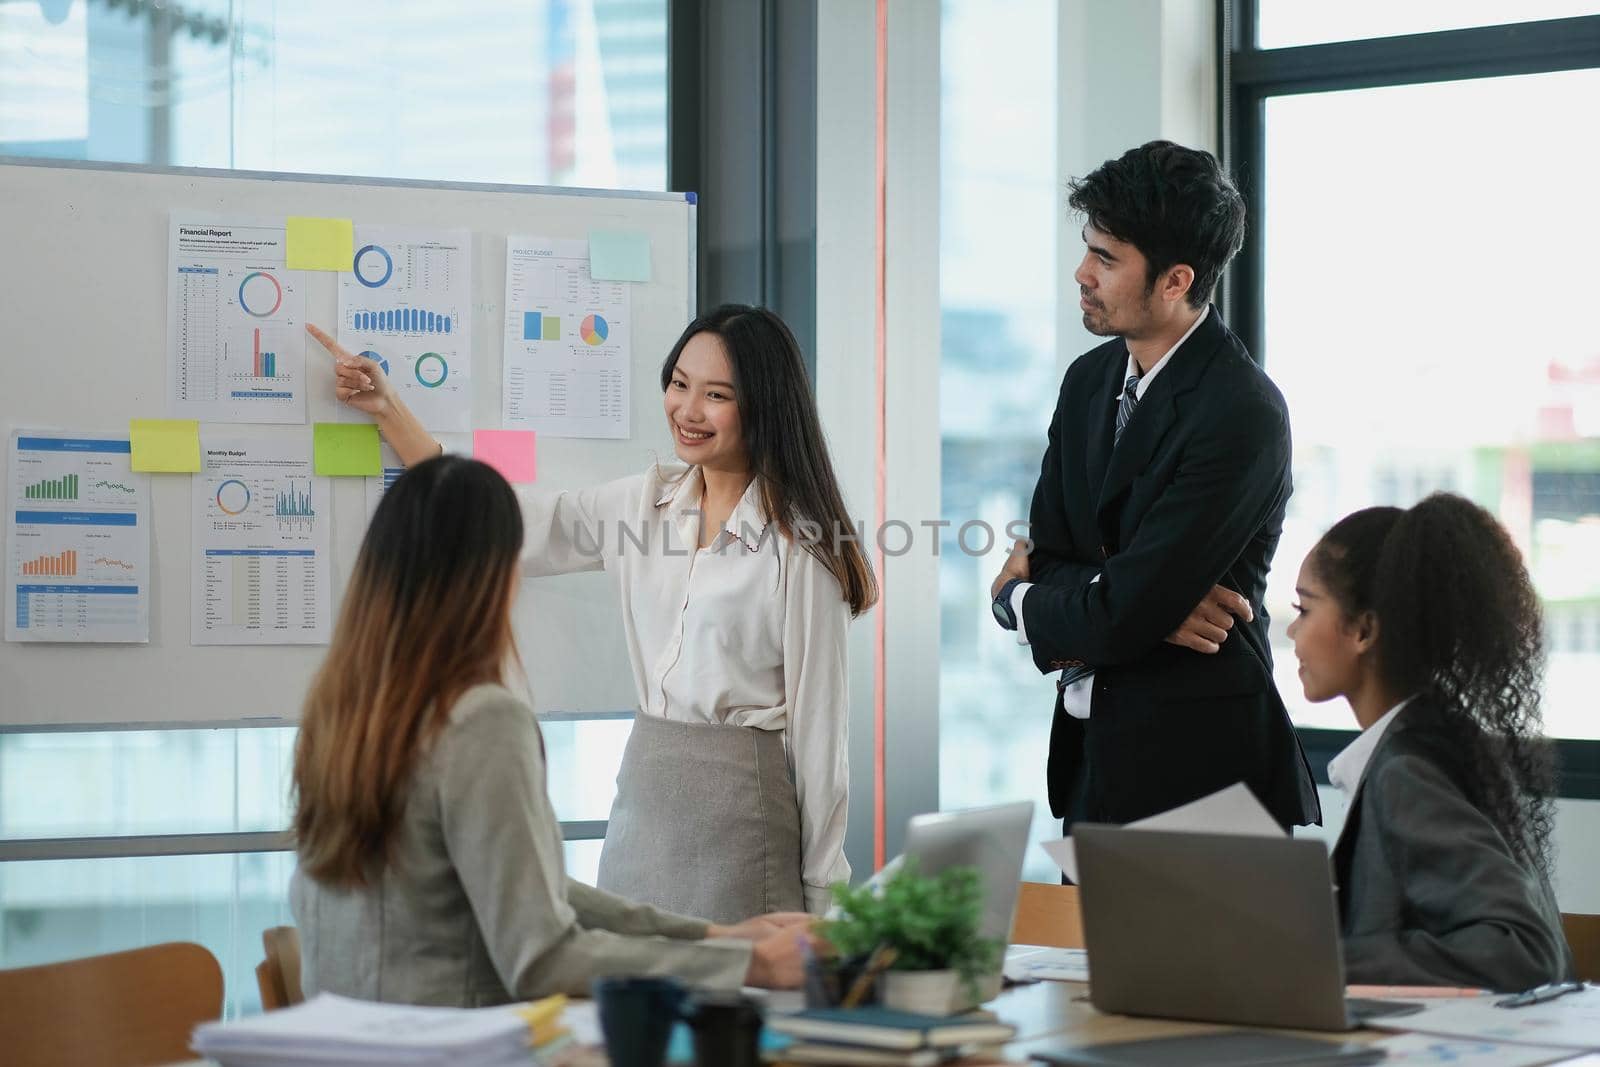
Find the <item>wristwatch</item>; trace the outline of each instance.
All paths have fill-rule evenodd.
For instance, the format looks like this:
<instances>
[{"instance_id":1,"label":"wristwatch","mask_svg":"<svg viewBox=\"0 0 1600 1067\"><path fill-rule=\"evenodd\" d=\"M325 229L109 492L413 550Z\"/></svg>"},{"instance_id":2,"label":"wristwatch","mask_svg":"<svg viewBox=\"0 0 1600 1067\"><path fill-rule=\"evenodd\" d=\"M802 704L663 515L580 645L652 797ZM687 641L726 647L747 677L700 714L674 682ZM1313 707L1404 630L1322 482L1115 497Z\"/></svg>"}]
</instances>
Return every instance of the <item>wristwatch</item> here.
<instances>
[{"instance_id":1,"label":"wristwatch","mask_svg":"<svg viewBox=\"0 0 1600 1067\"><path fill-rule=\"evenodd\" d=\"M992 611L999 624L1006 630L1015 631L1018 626L1018 621L1012 608L1011 601L1012 594L1016 586L1023 583L1025 579L1014 577L1005 582L992 602Z\"/></svg>"}]
</instances>

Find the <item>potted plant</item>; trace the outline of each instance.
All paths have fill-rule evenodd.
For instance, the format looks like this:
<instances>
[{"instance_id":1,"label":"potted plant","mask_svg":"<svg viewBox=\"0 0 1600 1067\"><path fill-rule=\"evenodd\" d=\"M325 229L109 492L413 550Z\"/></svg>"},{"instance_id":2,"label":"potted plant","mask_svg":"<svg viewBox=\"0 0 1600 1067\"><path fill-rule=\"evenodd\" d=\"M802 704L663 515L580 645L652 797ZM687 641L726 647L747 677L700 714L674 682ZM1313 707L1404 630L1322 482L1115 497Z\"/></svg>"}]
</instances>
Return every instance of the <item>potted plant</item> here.
<instances>
[{"instance_id":1,"label":"potted plant","mask_svg":"<svg viewBox=\"0 0 1600 1067\"><path fill-rule=\"evenodd\" d=\"M978 980L996 969L1004 945L979 935L984 899L981 877L976 867L954 867L935 875L922 876L910 859L879 890L869 885L853 890L841 883L833 887L833 899L841 917L821 924L820 933L842 958L889 957L888 969L881 979L879 1002L889 1008L933 1014L950 1014L978 1003Z\"/></svg>"}]
</instances>

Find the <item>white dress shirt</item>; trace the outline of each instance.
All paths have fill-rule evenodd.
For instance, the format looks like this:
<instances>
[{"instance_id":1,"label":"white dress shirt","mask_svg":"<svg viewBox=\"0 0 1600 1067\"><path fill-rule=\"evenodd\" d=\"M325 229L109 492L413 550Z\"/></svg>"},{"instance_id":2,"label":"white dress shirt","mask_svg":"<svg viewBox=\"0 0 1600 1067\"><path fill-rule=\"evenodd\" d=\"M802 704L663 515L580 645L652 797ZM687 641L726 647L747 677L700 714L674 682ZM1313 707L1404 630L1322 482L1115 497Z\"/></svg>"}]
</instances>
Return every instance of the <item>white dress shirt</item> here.
<instances>
[{"instance_id":1,"label":"white dress shirt","mask_svg":"<svg viewBox=\"0 0 1600 1067\"><path fill-rule=\"evenodd\" d=\"M700 469L673 465L583 490L555 493L518 486L525 526L523 569L530 576L604 568L618 576L627 646L641 713L666 719L783 731L800 811L804 893L808 910L826 910L831 883L849 879L851 869L843 853L848 800L846 634L851 615L838 581L805 546L792 542L767 521L757 481L753 480L710 548L699 549L699 510L704 488Z\"/></svg>"},{"instance_id":2,"label":"white dress shirt","mask_svg":"<svg viewBox=\"0 0 1600 1067\"><path fill-rule=\"evenodd\" d=\"M1388 711L1335 756L1328 764L1329 783L1340 789L1348 800L1352 800L1364 774L1365 768L1383 735L1397 716L1414 697L1408 697Z\"/></svg>"},{"instance_id":3,"label":"white dress shirt","mask_svg":"<svg viewBox=\"0 0 1600 1067\"><path fill-rule=\"evenodd\" d=\"M1209 315L1210 307L1209 303L1183 335L1149 370L1141 376L1136 361L1130 351L1124 378L1124 389L1117 394L1116 402L1119 406L1127 387L1126 378L1138 378L1133 387L1135 399L1141 399L1178 349L1182 346ZM1063 708L1068 714L1080 719L1088 719L1091 713L1093 672L1068 685L1061 693ZM1017 622L1017 640L1020 645L1028 645L1022 611L1022 600L1032 583L1020 583L1012 590L1011 601L1013 615ZM1092 582L1100 580L1097 574Z\"/></svg>"}]
</instances>

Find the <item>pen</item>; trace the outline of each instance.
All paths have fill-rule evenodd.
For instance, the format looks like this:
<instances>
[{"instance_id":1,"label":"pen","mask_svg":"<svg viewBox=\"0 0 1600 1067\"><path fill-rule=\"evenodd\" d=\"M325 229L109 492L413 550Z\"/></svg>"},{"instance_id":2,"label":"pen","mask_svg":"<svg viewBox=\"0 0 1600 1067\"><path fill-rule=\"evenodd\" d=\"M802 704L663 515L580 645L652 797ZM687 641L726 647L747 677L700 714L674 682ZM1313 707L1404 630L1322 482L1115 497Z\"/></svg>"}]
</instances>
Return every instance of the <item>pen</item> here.
<instances>
[{"instance_id":1,"label":"pen","mask_svg":"<svg viewBox=\"0 0 1600 1067\"><path fill-rule=\"evenodd\" d=\"M1581 992L1587 988L1583 981L1563 981L1541 986L1495 1001L1495 1006L1505 1008L1518 1008L1546 1002L1555 999L1568 993Z\"/></svg>"}]
</instances>

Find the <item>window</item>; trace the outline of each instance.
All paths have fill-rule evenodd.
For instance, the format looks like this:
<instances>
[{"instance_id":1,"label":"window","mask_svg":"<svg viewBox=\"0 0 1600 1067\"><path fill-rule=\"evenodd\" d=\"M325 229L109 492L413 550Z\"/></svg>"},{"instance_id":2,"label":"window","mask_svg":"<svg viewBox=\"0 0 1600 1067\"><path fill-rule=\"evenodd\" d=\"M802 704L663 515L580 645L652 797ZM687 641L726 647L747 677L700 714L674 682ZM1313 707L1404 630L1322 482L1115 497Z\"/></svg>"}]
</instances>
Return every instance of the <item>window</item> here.
<instances>
[{"instance_id":1,"label":"window","mask_svg":"<svg viewBox=\"0 0 1600 1067\"><path fill-rule=\"evenodd\" d=\"M259 1011L253 968L261 957L260 930L292 921L286 895L294 858L276 838L288 825L294 728L226 728L0 733L0 843L15 848L48 839L71 851L77 838L113 839L83 858L0 861L0 967L22 966L171 940L193 940L208 946L223 965L229 1013ZM557 813L575 833L595 835L608 814L617 767L631 725L627 719L547 722L544 729ZM221 854L133 855L136 838L154 835L195 835L179 847L231 849ZM593 883L601 840L570 840L565 851L569 874ZM257 851L264 838L273 838L273 851Z\"/></svg>"},{"instance_id":2,"label":"window","mask_svg":"<svg viewBox=\"0 0 1600 1067\"><path fill-rule=\"evenodd\" d=\"M1600 151L1571 121L1600 91L1600 4L1528 3L1509 17L1487 3L1330 5L1240 0L1231 7L1238 41L1232 54L1231 161L1251 204L1252 234L1233 274L1231 319L1287 397L1295 439L1295 488L1269 591L1279 688L1301 726L1353 729L1343 704L1309 705L1302 699L1286 635L1295 572L1320 533L1350 510L1377 504L1409 505L1435 489L1462 493L1495 512L1519 544L1545 604L1549 655L1544 708L1547 731L1558 738L1600 739L1588 697L1600 683L1600 577L1600 351L1583 321L1585 252L1600 239L1600 218L1587 208ZM1249 45L1253 27L1263 45L1334 41L1287 55ZM1378 36L1462 26L1403 41L1339 41L1337 36ZM1565 22L1482 27L1493 20L1588 15ZM1569 747L1567 792L1575 785Z\"/></svg>"},{"instance_id":3,"label":"window","mask_svg":"<svg viewBox=\"0 0 1600 1067\"><path fill-rule=\"evenodd\" d=\"M318 5L257 0L17 0L0 4L0 155L380 177L662 190L667 184L667 0L486 0L400 5L364 0ZM132 855L142 835L278 835L287 825L294 729L0 733L0 966L18 966L178 938L201 941L223 961L231 1012L256 1010L254 971L262 927L289 922L285 895L293 857L281 850L202 855ZM569 834L568 871L592 882L629 722L614 717L546 723L551 793ZM80 838L96 838L97 856L69 859L18 859L18 849L46 839L71 852Z\"/></svg>"},{"instance_id":4,"label":"window","mask_svg":"<svg viewBox=\"0 0 1600 1067\"><path fill-rule=\"evenodd\" d=\"M1337 3L1308 3L1303 0L1259 0L1257 42L1259 48L1274 48L1396 36L1445 30L1581 16L1595 13L1594 0L1520 0L1514 5L1501 0L1408 0L1399 4L1384 0L1341 0Z\"/></svg>"},{"instance_id":5,"label":"window","mask_svg":"<svg viewBox=\"0 0 1600 1067\"><path fill-rule=\"evenodd\" d=\"M974 0L952 0L944 4L941 31L941 289L942 349L940 365L941 514L951 520L940 545L940 807L947 810L1014 800L1035 801L1034 841L1060 835L1045 799L1045 767L1053 690L1011 635L990 622L988 589L1009 544L1007 524L1026 517L1061 374L1056 355L1056 224L1062 210L1054 135L1057 91L1056 6L1053 0L1029 0L1000 9ZM1054 882L1060 875L1041 850L1029 848L1024 878ZM968 520L985 523L996 547L984 552L989 534Z\"/></svg>"},{"instance_id":6,"label":"window","mask_svg":"<svg viewBox=\"0 0 1600 1067\"><path fill-rule=\"evenodd\" d=\"M0 154L245 169L431 179L647 189L666 186L666 0L548 0L526 4L470 0L444 5L396 5L369 0L319 6L258 0L105 3L101 0L45 0L0 4Z\"/></svg>"}]
</instances>

